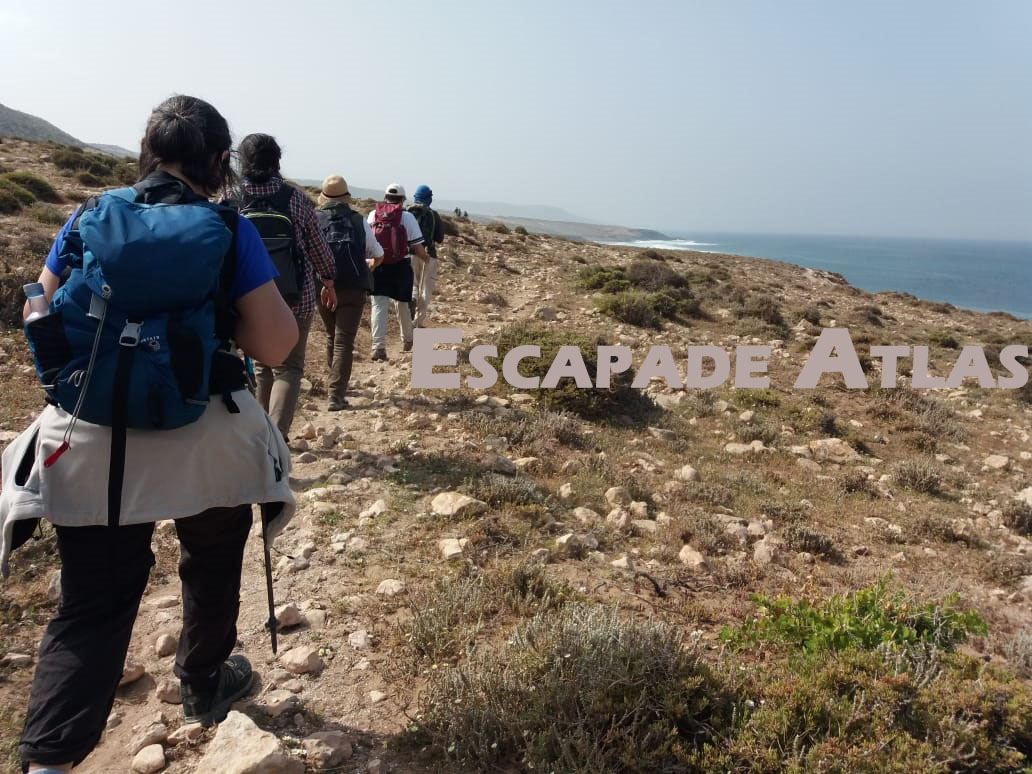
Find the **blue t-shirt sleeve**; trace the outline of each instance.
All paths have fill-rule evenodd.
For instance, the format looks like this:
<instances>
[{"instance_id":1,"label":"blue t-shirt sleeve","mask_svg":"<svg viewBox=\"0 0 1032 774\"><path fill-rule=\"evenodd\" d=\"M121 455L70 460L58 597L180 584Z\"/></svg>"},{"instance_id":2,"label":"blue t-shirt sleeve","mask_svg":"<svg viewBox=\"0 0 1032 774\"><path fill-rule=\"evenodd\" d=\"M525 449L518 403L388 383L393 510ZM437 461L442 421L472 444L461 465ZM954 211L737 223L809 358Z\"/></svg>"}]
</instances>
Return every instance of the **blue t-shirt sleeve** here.
<instances>
[{"instance_id":1,"label":"blue t-shirt sleeve","mask_svg":"<svg viewBox=\"0 0 1032 774\"><path fill-rule=\"evenodd\" d=\"M46 268L59 277L61 276L66 267L66 263L61 256L61 246L78 213L77 209L63 226L56 236L48 254L45 263Z\"/></svg>"},{"instance_id":2,"label":"blue t-shirt sleeve","mask_svg":"<svg viewBox=\"0 0 1032 774\"><path fill-rule=\"evenodd\" d=\"M238 217L236 262L234 279L231 291L231 300L235 301L258 287L279 276L265 247L254 225L246 218Z\"/></svg>"}]
</instances>

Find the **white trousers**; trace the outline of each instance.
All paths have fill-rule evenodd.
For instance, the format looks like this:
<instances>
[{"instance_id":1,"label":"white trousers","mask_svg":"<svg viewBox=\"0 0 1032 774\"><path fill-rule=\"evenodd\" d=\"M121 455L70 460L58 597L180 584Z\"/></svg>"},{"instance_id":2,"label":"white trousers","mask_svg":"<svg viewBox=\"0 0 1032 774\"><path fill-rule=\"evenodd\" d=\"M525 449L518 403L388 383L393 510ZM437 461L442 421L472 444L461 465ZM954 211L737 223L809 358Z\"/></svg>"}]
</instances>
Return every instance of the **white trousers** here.
<instances>
[{"instance_id":1,"label":"white trousers","mask_svg":"<svg viewBox=\"0 0 1032 774\"><path fill-rule=\"evenodd\" d=\"M410 343L412 339L412 331L413 325L408 302L399 302L387 296L371 295L371 333L373 350L386 349L386 341L389 309L392 305L400 325L402 339L404 343Z\"/></svg>"}]
</instances>

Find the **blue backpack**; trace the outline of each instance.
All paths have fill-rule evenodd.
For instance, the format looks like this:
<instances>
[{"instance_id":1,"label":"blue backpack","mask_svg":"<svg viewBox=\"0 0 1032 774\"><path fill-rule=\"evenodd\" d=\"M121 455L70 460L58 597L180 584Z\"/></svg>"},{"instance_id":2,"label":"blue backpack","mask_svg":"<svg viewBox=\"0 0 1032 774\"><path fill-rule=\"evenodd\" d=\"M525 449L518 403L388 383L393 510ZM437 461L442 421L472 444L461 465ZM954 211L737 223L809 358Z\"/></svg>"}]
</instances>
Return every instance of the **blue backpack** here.
<instances>
[{"instance_id":1,"label":"blue backpack","mask_svg":"<svg viewBox=\"0 0 1032 774\"><path fill-rule=\"evenodd\" d=\"M53 297L49 314L26 325L27 336L48 400L84 421L112 427L124 437L125 428L160 430L177 428L198 420L208 406L214 369L240 370L243 364L225 348L232 334L232 315L227 293L235 265L236 213L198 198L180 203L142 203L139 189L127 188L106 192L84 209L64 239L61 252L72 272ZM222 394L230 410L235 410L227 390ZM220 367L219 353L229 358Z\"/></svg>"}]
</instances>

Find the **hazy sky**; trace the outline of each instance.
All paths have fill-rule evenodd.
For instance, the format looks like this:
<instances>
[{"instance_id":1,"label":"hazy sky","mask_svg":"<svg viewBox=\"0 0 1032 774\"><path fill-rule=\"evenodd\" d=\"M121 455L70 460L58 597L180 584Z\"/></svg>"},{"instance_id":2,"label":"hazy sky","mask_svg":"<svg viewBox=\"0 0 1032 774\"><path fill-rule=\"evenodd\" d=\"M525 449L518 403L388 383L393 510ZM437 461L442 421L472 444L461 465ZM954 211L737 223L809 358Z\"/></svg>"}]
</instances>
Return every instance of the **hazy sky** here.
<instances>
[{"instance_id":1,"label":"hazy sky","mask_svg":"<svg viewBox=\"0 0 1032 774\"><path fill-rule=\"evenodd\" d=\"M381 0L125 3L3 0L0 4L0 103L41 116L83 140L136 147L150 108L174 91L204 96L226 115L237 138L255 130L275 134L284 147L284 170L292 176L318 178L338 171L356 186L429 183L440 198L552 204L601 222L667 229L1032 239L1032 3L1021 0L796 1L620 2Z\"/></svg>"}]
</instances>

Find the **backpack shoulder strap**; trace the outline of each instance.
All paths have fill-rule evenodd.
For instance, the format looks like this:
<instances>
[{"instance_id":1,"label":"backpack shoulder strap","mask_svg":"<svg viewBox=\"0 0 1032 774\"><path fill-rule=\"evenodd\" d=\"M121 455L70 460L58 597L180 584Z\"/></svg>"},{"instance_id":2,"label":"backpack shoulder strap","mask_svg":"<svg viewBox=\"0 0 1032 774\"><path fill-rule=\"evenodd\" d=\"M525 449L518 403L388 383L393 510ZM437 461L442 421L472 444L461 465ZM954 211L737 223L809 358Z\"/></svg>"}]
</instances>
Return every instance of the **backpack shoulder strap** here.
<instances>
[{"instance_id":1,"label":"backpack shoulder strap","mask_svg":"<svg viewBox=\"0 0 1032 774\"><path fill-rule=\"evenodd\" d=\"M219 207L217 213L231 233L231 240L224 258L219 278L219 283L215 298L216 312L215 330L216 338L224 344L232 339L237 316L234 306L230 298L231 289L236 273L238 215L235 210L225 207Z\"/></svg>"},{"instance_id":2,"label":"backpack shoulder strap","mask_svg":"<svg viewBox=\"0 0 1032 774\"><path fill-rule=\"evenodd\" d=\"M284 182L277 191L268 198L276 209L281 211L289 217L293 218L290 205L295 189Z\"/></svg>"}]
</instances>

